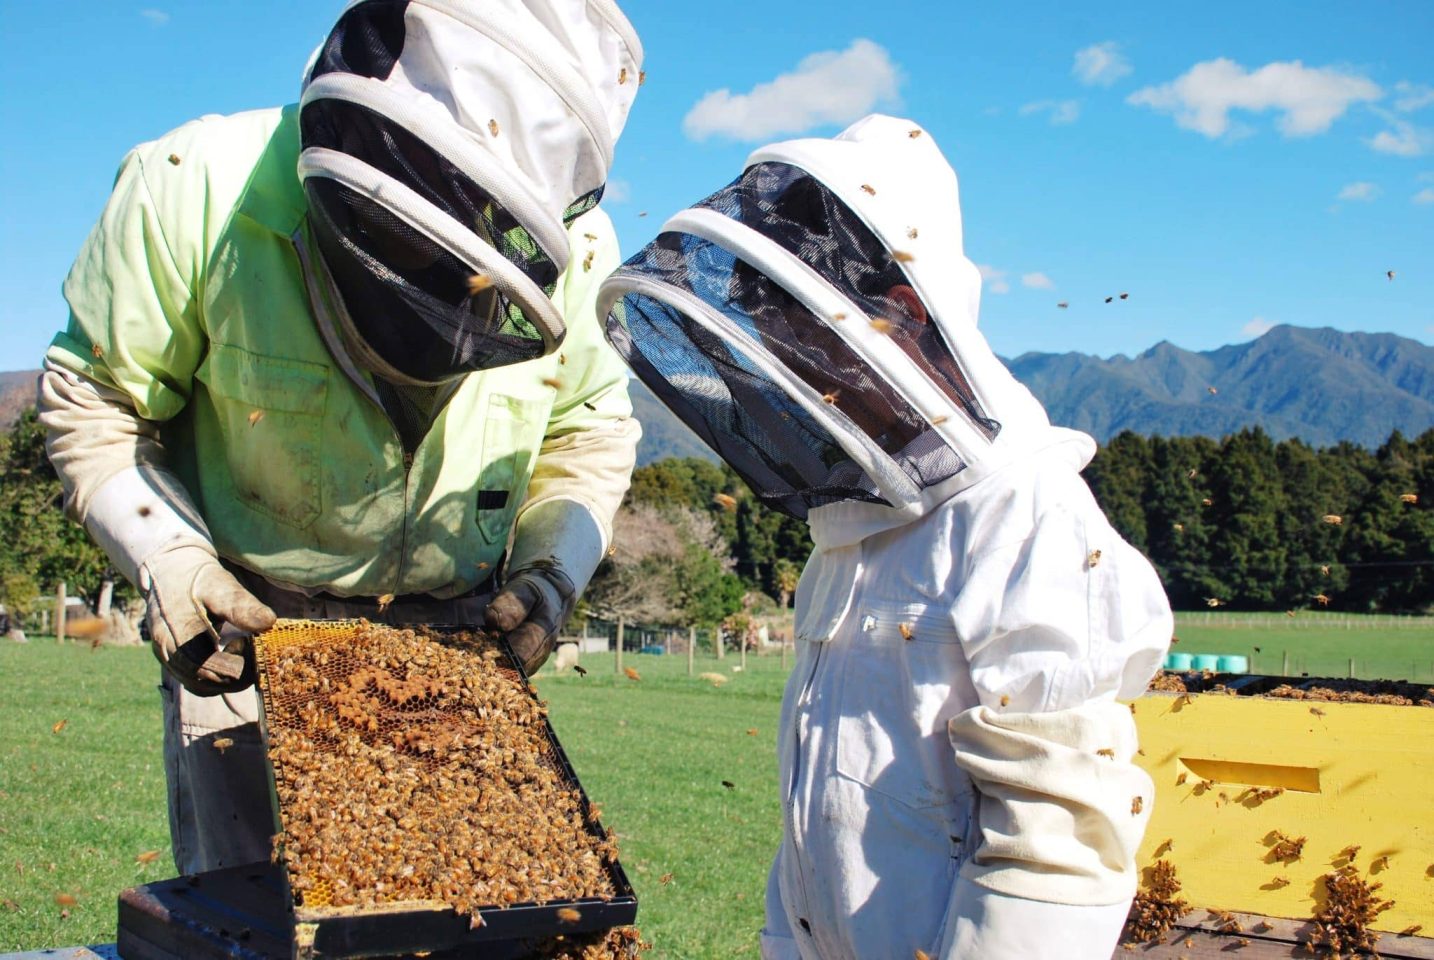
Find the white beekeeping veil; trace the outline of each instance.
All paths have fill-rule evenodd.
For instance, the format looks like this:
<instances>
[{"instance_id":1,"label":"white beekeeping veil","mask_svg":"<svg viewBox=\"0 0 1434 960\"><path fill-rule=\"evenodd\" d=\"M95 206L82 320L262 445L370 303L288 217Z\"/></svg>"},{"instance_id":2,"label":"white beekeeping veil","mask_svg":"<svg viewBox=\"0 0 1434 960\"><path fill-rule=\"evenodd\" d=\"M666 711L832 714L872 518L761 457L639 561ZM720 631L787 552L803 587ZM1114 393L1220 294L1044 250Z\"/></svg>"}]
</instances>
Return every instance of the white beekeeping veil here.
<instances>
[{"instance_id":1,"label":"white beekeeping veil","mask_svg":"<svg viewBox=\"0 0 1434 960\"><path fill-rule=\"evenodd\" d=\"M668 220L659 236L602 284L598 310L607 317L607 335L637 375L772 506L803 518L812 507L848 500L884 504L915 516L1026 451L1055 445L1082 467L1095 448L1087 436L1051 427L1041 406L1005 369L976 328L980 282L977 268L963 255L957 178L928 134L908 121L871 115L832 140L795 140L757 150L736 182Z\"/></svg>"},{"instance_id":2,"label":"white beekeeping veil","mask_svg":"<svg viewBox=\"0 0 1434 960\"><path fill-rule=\"evenodd\" d=\"M344 309L344 333L365 365L396 382L433 383L466 372L527 360L552 352L565 336L563 317L549 299L569 257L564 226L599 202L615 144L639 84L643 49L613 0L358 0L348 6L306 73L300 113L302 152L298 170L308 198L312 230Z\"/></svg>"}]
</instances>

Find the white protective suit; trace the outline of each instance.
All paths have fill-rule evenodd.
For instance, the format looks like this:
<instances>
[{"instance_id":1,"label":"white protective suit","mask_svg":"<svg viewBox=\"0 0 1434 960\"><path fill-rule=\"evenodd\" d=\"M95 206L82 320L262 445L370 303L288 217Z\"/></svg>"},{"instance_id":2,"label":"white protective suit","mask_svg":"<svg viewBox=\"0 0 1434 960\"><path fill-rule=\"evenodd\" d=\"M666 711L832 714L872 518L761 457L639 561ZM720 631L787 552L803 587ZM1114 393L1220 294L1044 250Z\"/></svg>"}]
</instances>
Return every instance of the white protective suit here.
<instances>
[{"instance_id":1,"label":"white protective suit","mask_svg":"<svg viewBox=\"0 0 1434 960\"><path fill-rule=\"evenodd\" d=\"M815 546L796 595L798 658L784 698L778 743L785 835L770 876L764 958L908 960L918 949L935 958L1107 958L1115 946L1138 880L1134 857L1152 806L1154 785L1134 763L1137 734L1124 699L1138 697L1161 661L1173 630L1169 605L1151 565L1111 528L1079 474L1096 449L1089 436L1051 426L1041 406L1004 368L976 329L980 275L962 252L956 176L925 132L910 122L877 116L863 120L833 140L799 140L758 150L737 182L669 221L656 241L608 279L599 297L611 340L639 376L723 456L768 504L808 518Z\"/></svg>"}]
</instances>

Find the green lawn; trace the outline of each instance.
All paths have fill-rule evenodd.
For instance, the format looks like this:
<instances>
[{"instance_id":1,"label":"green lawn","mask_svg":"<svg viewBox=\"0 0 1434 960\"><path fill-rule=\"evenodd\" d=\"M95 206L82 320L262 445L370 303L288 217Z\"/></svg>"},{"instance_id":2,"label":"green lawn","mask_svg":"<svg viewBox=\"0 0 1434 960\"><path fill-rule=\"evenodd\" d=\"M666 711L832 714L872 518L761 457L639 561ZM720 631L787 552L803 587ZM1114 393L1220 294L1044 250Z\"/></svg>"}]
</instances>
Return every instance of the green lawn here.
<instances>
[{"instance_id":1,"label":"green lawn","mask_svg":"<svg viewBox=\"0 0 1434 960\"><path fill-rule=\"evenodd\" d=\"M1287 653L1290 675L1347 677L1353 659L1355 677L1370 679L1405 679L1418 682L1434 682L1434 618L1363 617L1302 611L1292 618L1282 614L1198 613L1177 614L1175 632L1180 642L1171 649L1184 653L1236 654L1251 657L1251 673L1281 674Z\"/></svg>"},{"instance_id":2,"label":"green lawn","mask_svg":"<svg viewBox=\"0 0 1434 960\"><path fill-rule=\"evenodd\" d=\"M699 658L697 672L718 670L731 678L721 689L686 675L685 657L628 655L624 661L642 674L637 683L613 672L613 656L587 654L581 660L589 675L540 673L537 682L562 741L586 789L620 838L621 858L640 899L639 925L658 958L756 957L766 871L780 835L774 756L775 729L784 674L778 657L749 659L746 672L732 673L738 659ZM0 641L0 878L0 952L114 940L115 896L124 886L174 875L168 847L155 662L147 650L67 646L39 638L24 647ZM147 865L136 864L137 853L158 849L162 856ZM76 897L66 919L57 894Z\"/></svg>"}]
</instances>

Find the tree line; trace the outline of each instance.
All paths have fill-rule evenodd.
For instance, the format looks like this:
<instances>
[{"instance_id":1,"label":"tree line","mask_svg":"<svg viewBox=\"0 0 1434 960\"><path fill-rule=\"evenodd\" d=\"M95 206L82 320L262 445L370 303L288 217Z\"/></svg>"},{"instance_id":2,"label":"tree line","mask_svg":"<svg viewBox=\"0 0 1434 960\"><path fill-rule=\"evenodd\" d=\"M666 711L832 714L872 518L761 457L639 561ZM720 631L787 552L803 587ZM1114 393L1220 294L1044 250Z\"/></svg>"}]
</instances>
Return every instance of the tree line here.
<instances>
[{"instance_id":1,"label":"tree line","mask_svg":"<svg viewBox=\"0 0 1434 960\"><path fill-rule=\"evenodd\" d=\"M1294 438L1279 442L1256 427L1217 440L1201 437L1146 437L1126 431L1101 448L1084 475L1115 528L1154 562L1176 609L1292 610L1313 607L1362 612L1427 612L1434 601L1434 429L1410 441L1397 431L1375 451L1348 442L1317 450ZM583 598L577 614L673 626L733 626L763 608L788 607L811 545L806 524L764 506L728 467L698 458L668 458L638 469L615 523L614 546ZM0 600L22 614L64 579L73 593L94 594L108 561L80 527L63 516L60 484L43 451L43 431L30 410L0 440Z\"/></svg>"}]
</instances>

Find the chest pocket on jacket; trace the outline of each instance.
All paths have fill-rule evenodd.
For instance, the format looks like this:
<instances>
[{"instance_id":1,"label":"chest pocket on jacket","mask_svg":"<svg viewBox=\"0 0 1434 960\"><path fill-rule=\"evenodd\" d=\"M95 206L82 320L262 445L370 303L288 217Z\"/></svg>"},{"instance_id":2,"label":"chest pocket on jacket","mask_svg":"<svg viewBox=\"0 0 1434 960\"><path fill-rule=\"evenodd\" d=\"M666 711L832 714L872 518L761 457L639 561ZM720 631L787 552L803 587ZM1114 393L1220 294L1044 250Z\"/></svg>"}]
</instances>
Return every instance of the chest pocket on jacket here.
<instances>
[{"instance_id":1,"label":"chest pocket on jacket","mask_svg":"<svg viewBox=\"0 0 1434 960\"><path fill-rule=\"evenodd\" d=\"M506 541L513 517L525 494L533 459L532 443L543 431L542 425L546 418L546 405L544 401L494 394L489 398L483 429L482 467L476 484L475 501L476 524L484 541L489 544Z\"/></svg>"},{"instance_id":2,"label":"chest pocket on jacket","mask_svg":"<svg viewBox=\"0 0 1434 960\"><path fill-rule=\"evenodd\" d=\"M212 394L235 499L248 507L297 529L310 525L321 512L321 464L323 416L326 402L328 369L320 364L268 357L215 342L197 377L207 384Z\"/></svg>"},{"instance_id":3,"label":"chest pocket on jacket","mask_svg":"<svg viewBox=\"0 0 1434 960\"><path fill-rule=\"evenodd\" d=\"M966 669L961 648L948 618L929 613L914 614L908 611L864 609L859 605L849 614L857 634L843 664L836 768L840 774L918 810L952 804L971 790L969 779L957 768L946 732L947 720L965 708L958 678Z\"/></svg>"}]
</instances>

